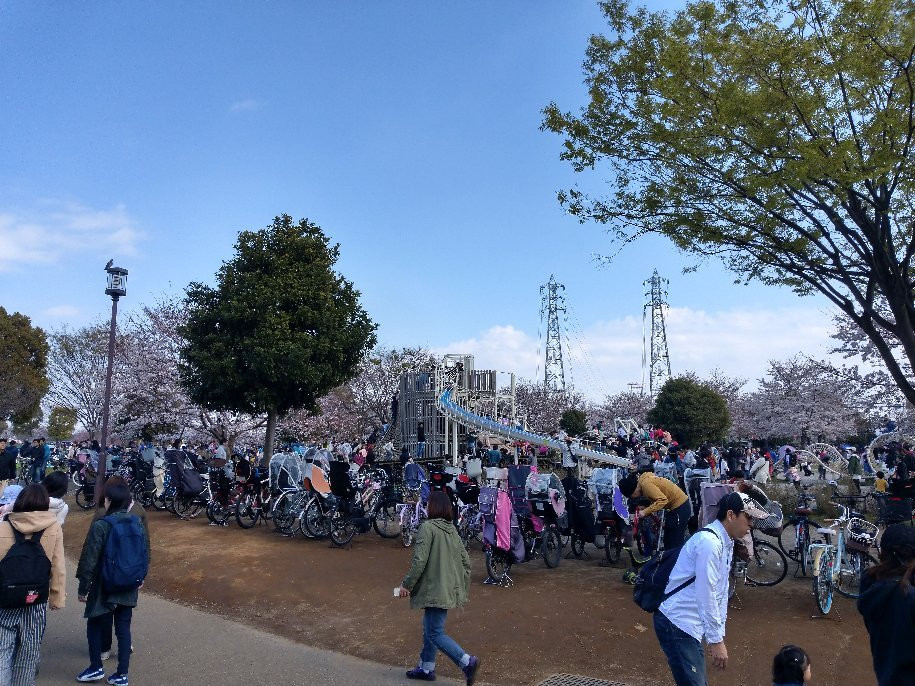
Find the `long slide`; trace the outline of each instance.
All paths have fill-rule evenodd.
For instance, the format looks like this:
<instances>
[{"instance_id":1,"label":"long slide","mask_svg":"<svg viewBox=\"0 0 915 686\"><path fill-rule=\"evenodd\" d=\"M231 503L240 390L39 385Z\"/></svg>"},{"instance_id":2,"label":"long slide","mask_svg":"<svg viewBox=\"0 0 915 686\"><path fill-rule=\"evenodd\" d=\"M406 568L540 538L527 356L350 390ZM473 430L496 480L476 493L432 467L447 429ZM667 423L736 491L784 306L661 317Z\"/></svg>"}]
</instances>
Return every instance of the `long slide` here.
<instances>
[{"instance_id":1,"label":"long slide","mask_svg":"<svg viewBox=\"0 0 915 686\"><path fill-rule=\"evenodd\" d=\"M545 446L561 451L562 447L559 441L546 436L506 425L483 416L475 414L462 407L452 399L452 389L446 389L437 400L436 404L441 412L453 420L467 427L499 436L514 441L524 441L531 444ZM631 461L626 458L622 458L612 453L605 453L581 447L572 447L572 453L578 457L591 461L619 467L628 467Z\"/></svg>"}]
</instances>

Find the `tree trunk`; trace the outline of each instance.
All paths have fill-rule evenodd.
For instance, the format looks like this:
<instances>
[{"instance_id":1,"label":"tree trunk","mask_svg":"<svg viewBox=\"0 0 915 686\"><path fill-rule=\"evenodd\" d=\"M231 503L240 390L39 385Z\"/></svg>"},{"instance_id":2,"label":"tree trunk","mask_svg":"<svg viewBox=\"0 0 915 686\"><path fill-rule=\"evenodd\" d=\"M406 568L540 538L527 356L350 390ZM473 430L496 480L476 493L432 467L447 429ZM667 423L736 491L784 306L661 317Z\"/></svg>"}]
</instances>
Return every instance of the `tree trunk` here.
<instances>
[{"instance_id":1,"label":"tree trunk","mask_svg":"<svg viewBox=\"0 0 915 686\"><path fill-rule=\"evenodd\" d=\"M274 446L274 437L277 421L277 412L275 408L268 408L267 421L264 448L264 462L268 464L273 454Z\"/></svg>"}]
</instances>

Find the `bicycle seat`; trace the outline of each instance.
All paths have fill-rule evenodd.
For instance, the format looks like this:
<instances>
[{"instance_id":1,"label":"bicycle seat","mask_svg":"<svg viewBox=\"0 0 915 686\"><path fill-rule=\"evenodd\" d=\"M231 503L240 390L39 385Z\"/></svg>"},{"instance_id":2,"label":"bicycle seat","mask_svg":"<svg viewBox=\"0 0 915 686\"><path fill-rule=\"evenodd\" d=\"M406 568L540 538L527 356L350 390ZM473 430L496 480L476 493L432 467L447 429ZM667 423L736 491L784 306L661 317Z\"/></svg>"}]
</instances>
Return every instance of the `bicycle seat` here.
<instances>
[{"instance_id":1,"label":"bicycle seat","mask_svg":"<svg viewBox=\"0 0 915 686\"><path fill-rule=\"evenodd\" d=\"M797 507L795 510L795 514L800 515L808 515L812 514L813 510L811 508L803 507Z\"/></svg>"}]
</instances>

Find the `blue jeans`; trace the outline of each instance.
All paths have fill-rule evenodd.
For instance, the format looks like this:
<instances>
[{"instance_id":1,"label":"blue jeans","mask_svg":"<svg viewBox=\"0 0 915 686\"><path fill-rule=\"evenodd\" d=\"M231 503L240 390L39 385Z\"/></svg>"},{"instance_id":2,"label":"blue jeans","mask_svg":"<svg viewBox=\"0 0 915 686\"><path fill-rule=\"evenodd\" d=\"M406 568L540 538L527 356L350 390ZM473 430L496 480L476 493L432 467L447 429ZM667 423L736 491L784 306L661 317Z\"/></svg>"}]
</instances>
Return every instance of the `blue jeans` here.
<instances>
[{"instance_id":1,"label":"blue jeans","mask_svg":"<svg viewBox=\"0 0 915 686\"><path fill-rule=\"evenodd\" d=\"M439 649L448 656L458 667L462 667L462 659L465 654L463 650L452 638L445 634L445 623L447 615L447 610L438 608L425 608L423 622L423 646L420 656L420 667L428 671L434 671L437 652Z\"/></svg>"},{"instance_id":2,"label":"blue jeans","mask_svg":"<svg viewBox=\"0 0 915 686\"><path fill-rule=\"evenodd\" d=\"M132 607L122 605L117 605L113 612L87 619L87 635L89 647L90 667L94 669L101 669L103 665L101 660L102 644L106 633L110 631L112 620L114 624L114 632L118 640L118 665L117 672L121 674L128 674L131 650L131 631Z\"/></svg>"},{"instance_id":3,"label":"blue jeans","mask_svg":"<svg viewBox=\"0 0 915 686\"><path fill-rule=\"evenodd\" d=\"M655 632L657 636L661 647L666 656L673 677L677 686L707 686L705 659L703 647L701 643L693 637L674 626L662 612L656 611L653 616Z\"/></svg>"},{"instance_id":4,"label":"blue jeans","mask_svg":"<svg viewBox=\"0 0 915 686\"><path fill-rule=\"evenodd\" d=\"M32 483L41 483L47 466L47 461L43 459L39 460L35 460L32 466L32 472L31 477Z\"/></svg>"},{"instance_id":5,"label":"blue jeans","mask_svg":"<svg viewBox=\"0 0 915 686\"><path fill-rule=\"evenodd\" d=\"M423 458L425 450L425 441L421 442L418 442L416 446L416 458Z\"/></svg>"}]
</instances>

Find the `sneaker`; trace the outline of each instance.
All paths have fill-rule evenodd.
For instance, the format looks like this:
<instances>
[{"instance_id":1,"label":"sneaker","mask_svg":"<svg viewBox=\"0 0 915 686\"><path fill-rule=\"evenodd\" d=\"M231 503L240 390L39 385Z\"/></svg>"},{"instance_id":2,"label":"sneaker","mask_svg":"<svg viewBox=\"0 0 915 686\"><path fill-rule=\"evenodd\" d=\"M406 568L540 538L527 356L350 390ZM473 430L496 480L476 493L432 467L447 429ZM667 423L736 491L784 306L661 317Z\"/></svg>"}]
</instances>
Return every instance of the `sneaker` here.
<instances>
[{"instance_id":1,"label":"sneaker","mask_svg":"<svg viewBox=\"0 0 915 686\"><path fill-rule=\"evenodd\" d=\"M428 681L435 681L436 679L435 671L426 671L419 667L416 667L406 672L407 679L410 679Z\"/></svg>"},{"instance_id":2,"label":"sneaker","mask_svg":"<svg viewBox=\"0 0 915 686\"><path fill-rule=\"evenodd\" d=\"M105 651L101 652L101 660L105 661L111 658L111 651L109 650L110 651Z\"/></svg>"},{"instance_id":3,"label":"sneaker","mask_svg":"<svg viewBox=\"0 0 915 686\"><path fill-rule=\"evenodd\" d=\"M121 674L116 672L109 676L106 683L116 686L128 686L128 674Z\"/></svg>"},{"instance_id":4,"label":"sneaker","mask_svg":"<svg viewBox=\"0 0 915 686\"><path fill-rule=\"evenodd\" d=\"M104 669L100 668L94 670L91 666L82 671L76 678L77 681L82 682L93 682L100 681L105 678Z\"/></svg>"},{"instance_id":5,"label":"sneaker","mask_svg":"<svg viewBox=\"0 0 915 686\"><path fill-rule=\"evenodd\" d=\"M468 665L462 668L462 671L466 678L466 686L473 686L477 672L479 668L480 662L478 658L471 655Z\"/></svg>"}]
</instances>

